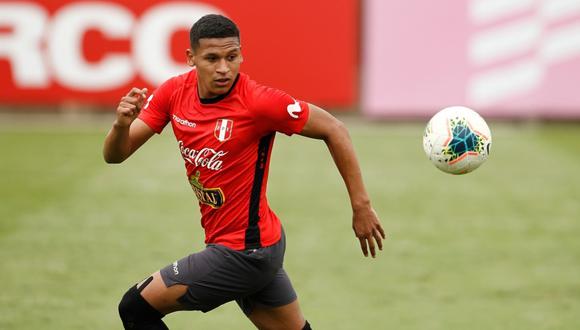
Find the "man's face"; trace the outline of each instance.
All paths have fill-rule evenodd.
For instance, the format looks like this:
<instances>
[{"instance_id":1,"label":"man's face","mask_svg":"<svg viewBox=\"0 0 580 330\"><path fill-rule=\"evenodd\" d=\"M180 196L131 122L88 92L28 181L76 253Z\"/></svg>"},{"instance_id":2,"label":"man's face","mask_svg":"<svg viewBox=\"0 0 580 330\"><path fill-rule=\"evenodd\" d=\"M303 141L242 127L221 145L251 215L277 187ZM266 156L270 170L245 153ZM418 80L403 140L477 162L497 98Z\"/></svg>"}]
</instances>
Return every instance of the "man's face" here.
<instances>
[{"instance_id":1,"label":"man's face","mask_svg":"<svg viewBox=\"0 0 580 330\"><path fill-rule=\"evenodd\" d=\"M232 86L237 75L243 59L242 57L240 43L238 37L229 37L225 38L204 38L199 40L199 46L193 50L187 49L188 65L197 67L199 95L203 98L210 98L227 93Z\"/></svg>"}]
</instances>

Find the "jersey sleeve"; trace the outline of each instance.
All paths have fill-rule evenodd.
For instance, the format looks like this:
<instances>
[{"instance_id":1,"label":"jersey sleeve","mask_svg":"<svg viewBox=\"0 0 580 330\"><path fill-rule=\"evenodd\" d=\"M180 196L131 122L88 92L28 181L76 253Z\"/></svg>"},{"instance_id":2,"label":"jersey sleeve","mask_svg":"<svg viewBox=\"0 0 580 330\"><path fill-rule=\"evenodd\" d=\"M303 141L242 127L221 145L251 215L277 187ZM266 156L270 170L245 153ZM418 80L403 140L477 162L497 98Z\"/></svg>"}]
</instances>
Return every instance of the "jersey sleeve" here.
<instances>
[{"instance_id":1,"label":"jersey sleeve","mask_svg":"<svg viewBox=\"0 0 580 330\"><path fill-rule=\"evenodd\" d=\"M263 86L257 86L254 90L254 95L252 108L255 114L257 126L266 133L275 131L290 135L301 132L309 117L309 108L308 103L295 99L286 93L280 90Z\"/></svg>"},{"instance_id":2,"label":"jersey sleeve","mask_svg":"<svg viewBox=\"0 0 580 330\"><path fill-rule=\"evenodd\" d=\"M175 89L175 78L172 78L164 83L151 94L147 100L138 118L144 121L152 130L158 134L162 132L163 128L166 126L170 119L171 97Z\"/></svg>"}]
</instances>

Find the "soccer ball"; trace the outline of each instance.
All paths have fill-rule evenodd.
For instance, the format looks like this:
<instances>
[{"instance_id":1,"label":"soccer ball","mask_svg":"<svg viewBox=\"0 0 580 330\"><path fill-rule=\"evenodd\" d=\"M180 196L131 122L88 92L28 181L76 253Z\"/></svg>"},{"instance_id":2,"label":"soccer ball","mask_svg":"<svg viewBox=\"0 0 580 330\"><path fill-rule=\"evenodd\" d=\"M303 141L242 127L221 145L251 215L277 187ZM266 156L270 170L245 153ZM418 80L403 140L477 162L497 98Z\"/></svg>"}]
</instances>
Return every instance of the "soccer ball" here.
<instances>
[{"instance_id":1,"label":"soccer ball","mask_svg":"<svg viewBox=\"0 0 580 330\"><path fill-rule=\"evenodd\" d=\"M463 174L468 173L476 169L488 158L492 141L490 129L483 118L476 112L466 107L460 106L451 106L440 111L431 118L426 127L423 138L423 147L427 156L435 166L446 173L455 174Z\"/></svg>"}]
</instances>

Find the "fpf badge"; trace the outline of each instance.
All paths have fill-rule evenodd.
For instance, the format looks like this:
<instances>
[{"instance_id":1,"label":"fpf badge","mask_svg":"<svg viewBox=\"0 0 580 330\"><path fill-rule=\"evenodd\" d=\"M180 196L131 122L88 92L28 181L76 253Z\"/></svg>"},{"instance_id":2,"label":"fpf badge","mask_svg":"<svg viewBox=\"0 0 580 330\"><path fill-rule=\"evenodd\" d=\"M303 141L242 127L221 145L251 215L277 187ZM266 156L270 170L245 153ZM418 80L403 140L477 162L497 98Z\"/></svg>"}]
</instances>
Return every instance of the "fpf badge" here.
<instances>
[{"instance_id":1,"label":"fpf badge","mask_svg":"<svg viewBox=\"0 0 580 330\"><path fill-rule=\"evenodd\" d=\"M214 130L214 136L221 142L227 141L231 138L233 127L233 121L229 119L218 119Z\"/></svg>"},{"instance_id":2,"label":"fpf badge","mask_svg":"<svg viewBox=\"0 0 580 330\"><path fill-rule=\"evenodd\" d=\"M221 188L204 188L203 184L199 181L200 177L200 171L196 171L196 173L190 176L189 179L190 184L197 198L200 203L208 205L215 209L220 208L225 201L225 197Z\"/></svg>"}]
</instances>

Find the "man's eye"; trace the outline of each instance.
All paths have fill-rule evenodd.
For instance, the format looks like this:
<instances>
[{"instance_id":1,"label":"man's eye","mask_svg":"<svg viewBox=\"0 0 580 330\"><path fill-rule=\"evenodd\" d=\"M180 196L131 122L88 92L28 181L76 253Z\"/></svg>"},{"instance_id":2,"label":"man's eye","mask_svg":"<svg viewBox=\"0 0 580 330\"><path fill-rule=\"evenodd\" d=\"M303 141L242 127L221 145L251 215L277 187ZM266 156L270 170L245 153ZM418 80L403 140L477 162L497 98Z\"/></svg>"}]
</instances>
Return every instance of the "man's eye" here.
<instances>
[{"instance_id":1,"label":"man's eye","mask_svg":"<svg viewBox=\"0 0 580 330\"><path fill-rule=\"evenodd\" d=\"M206 57L206 61L207 60L211 62L215 62L217 59L217 57L213 57L213 56L211 57Z\"/></svg>"},{"instance_id":2,"label":"man's eye","mask_svg":"<svg viewBox=\"0 0 580 330\"><path fill-rule=\"evenodd\" d=\"M228 57L228 61L234 61L237 57L237 55L229 55Z\"/></svg>"}]
</instances>

